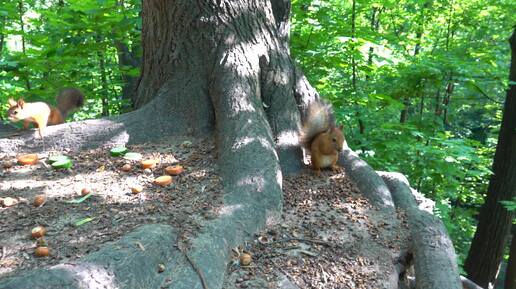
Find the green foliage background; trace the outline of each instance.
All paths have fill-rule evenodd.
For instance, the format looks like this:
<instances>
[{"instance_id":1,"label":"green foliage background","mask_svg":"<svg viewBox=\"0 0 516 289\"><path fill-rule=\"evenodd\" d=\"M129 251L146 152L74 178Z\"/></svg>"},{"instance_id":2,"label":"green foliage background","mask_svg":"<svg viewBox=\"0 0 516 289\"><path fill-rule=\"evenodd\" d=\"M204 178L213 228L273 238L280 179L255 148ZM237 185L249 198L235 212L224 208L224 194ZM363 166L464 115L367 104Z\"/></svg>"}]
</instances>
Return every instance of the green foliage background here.
<instances>
[{"instance_id":1,"label":"green foliage background","mask_svg":"<svg viewBox=\"0 0 516 289\"><path fill-rule=\"evenodd\" d=\"M44 101L53 104L57 93L62 87L78 87L86 93L87 105L73 116L77 119L90 118L119 113L128 106L127 100L122 97L121 92L124 84L122 73L135 75L139 73L137 68L123 66L119 64L116 43L121 41L127 46L140 46L141 19L138 17L140 9L140 2L135 0L125 1L102 0L50 1L24 0L22 1L0 0L0 31L4 43L0 56L0 100L2 100L2 115L5 120L6 99L22 97L29 101ZM103 103L107 104L103 112Z\"/></svg>"},{"instance_id":2,"label":"green foliage background","mask_svg":"<svg viewBox=\"0 0 516 289\"><path fill-rule=\"evenodd\" d=\"M501 110L507 84L510 58L508 40L516 21L516 1L417 0L349 1L316 1L294 0L291 35L292 53L320 94L333 102L339 120L344 123L348 143L377 170L398 171L406 175L412 186L436 202L436 213L445 223L453 239L461 264L465 257L476 225L474 220L486 191L501 118ZM400 122L401 112L405 107L407 111L406 121ZM449 96L447 103L442 100Z\"/></svg>"},{"instance_id":3,"label":"green foliage background","mask_svg":"<svg viewBox=\"0 0 516 289\"><path fill-rule=\"evenodd\" d=\"M338 120L344 124L348 143L377 170L399 171L407 175L413 186L436 202L436 213L446 223L462 262L475 229L474 219L486 191L501 115L501 105L507 85L509 54L508 38L516 21L516 2L511 0L408 0L344 1L292 0L291 48L294 58L321 95L333 102ZM123 92L128 78L138 76L138 66L125 65L120 59L125 47L136 57L140 57L141 3L136 0L58 0L49 1L27 0L0 0L0 86L1 116L4 121L8 97L24 97L29 101L42 100L52 104L58 89L69 86L81 88L87 94L87 106L73 116L75 120L121 113L130 108L130 97ZM402 110L406 110L405 120L400 122Z\"/></svg>"}]
</instances>

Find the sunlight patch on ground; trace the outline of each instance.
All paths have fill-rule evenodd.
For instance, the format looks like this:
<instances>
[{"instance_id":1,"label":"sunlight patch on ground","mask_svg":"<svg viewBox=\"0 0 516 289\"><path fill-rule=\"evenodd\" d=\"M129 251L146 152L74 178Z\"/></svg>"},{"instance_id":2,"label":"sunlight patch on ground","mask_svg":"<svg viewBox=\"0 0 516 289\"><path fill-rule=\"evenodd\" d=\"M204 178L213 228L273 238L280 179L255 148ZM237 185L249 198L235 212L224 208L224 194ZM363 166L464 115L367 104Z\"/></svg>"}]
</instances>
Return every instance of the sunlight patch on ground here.
<instances>
[{"instance_id":1,"label":"sunlight patch on ground","mask_svg":"<svg viewBox=\"0 0 516 289\"><path fill-rule=\"evenodd\" d=\"M102 171L85 174L80 173L76 175L71 175L65 172L61 174L50 171L48 173L48 178L40 176L34 178L30 173L38 168L37 166L27 167L23 167L18 171L13 174L24 173L23 178L9 180L0 184L0 191L9 192L17 191L23 194L21 195L29 200L37 194L44 194L49 198L62 198L71 199L80 197L80 193L83 188L88 188L93 192L96 197L104 198L107 203L112 202L124 203L125 202L130 202L132 197L130 187L133 185L143 185L148 183L147 176L143 175L137 177L127 176L120 176L115 172ZM116 177L120 180L116 182L111 181ZM102 189L109 186L109 190Z\"/></svg>"}]
</instances>

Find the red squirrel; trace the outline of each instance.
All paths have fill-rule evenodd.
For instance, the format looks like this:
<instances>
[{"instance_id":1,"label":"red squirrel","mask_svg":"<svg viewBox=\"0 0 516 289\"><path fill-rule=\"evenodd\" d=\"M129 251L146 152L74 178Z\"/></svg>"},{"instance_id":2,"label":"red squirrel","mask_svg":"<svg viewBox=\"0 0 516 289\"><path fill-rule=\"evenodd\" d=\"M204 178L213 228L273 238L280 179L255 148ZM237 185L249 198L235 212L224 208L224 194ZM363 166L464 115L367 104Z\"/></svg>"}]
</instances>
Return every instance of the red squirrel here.
<instances>
[{"instance_id":1,"label":"red squirrel","mask_svg":"<svg viewBox=\"0 0 516 289\"><path fill-rule=\"evenodd\" d=\"M73 88L65 88L56 96L57 107L53 107L44 102L26 102L21 98L17 101L10 99L8 101L10 107L8 111L8 117L10 121L15 122L22 120L24 121L23 127L27 129L30 123L35 123L38 128L39 136L42 138L45 134L45 130L46 126L60 124L64 122L68 113L80 107L84 104L84 95L79 89Z\"/></svg>"},{"instance_id":2,"label":"red squirrel","mask_svg":"<svg viewBox=\"0 0 516 289\"><path fill-rule=\"evenodd\" d=\"M311 165L316 175L320 175L321 169L328 168L338 172L342 169L337 165L338 155L342 150L344 145L345 139L342 129L342 125L337 127L335 122L333 110L330 105L320 100L309 104L307 114L303 122L301 133L301 143L306 150L308 150L311 156Z\"/></svg>"}]
</instances>

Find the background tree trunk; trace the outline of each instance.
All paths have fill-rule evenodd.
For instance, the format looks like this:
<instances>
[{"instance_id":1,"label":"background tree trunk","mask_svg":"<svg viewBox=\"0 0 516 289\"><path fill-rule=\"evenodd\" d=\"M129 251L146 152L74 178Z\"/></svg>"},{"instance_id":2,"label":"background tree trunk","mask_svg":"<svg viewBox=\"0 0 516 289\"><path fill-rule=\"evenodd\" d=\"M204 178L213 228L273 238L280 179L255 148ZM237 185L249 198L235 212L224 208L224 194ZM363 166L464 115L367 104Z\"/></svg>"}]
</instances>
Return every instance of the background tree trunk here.
<instances>
[{"instance_id":1,"label":"background tree trunk","mask_svg":"<svg viewBox=\"0 0 516 289\"><path fill-rule=\"evenodd\" d=\"M512 232L511 243L510 247L509 258L506 270L505 275L504 289L516 289L516 245L515 232L516 226L512 224Z\"/></svg>"},{"instance_id":2,"label":"background tree trunk","mask_svg":"<svg viewBox=\"0 0 516 289\"><path fill-rule=\"evenodd\" d=\"M133 51L130 50L128 46L121 42L115 39L115 45L117 49L118 61L119 66L121 71L122 79L124 83L122 90L122 94L121 98L130 101L132 106L134 107L135 99L135 89L138 79L138 77L130 75L126 71L130 68L138 68L140 65L140 60L135 56Z\"/></svg>"},{"instance_id":3,"label":"background tree trunk","mask_svg":"<svg viewBox=\"0 0 516 289\"><path fill-rule=\"evenodd\" d=\"M98 50L97 55L99 61L100 79L100 85L102 89L101 92L102 116L108 116L109 114L109 96L107 79L106 70L105 64L106 64L104 52L103 51L99 51ZM96 41L99 45L103 42L103 38L100 34L96 36Z\"/></svg>"},{"instance_id":4,"label":"background tree trunk","mask_svg":"<svg viewBox=\"0 0 516 289\"><path fill-rule=\"evenodd\" d=\"M489 283L494 283L507 241L512 222L513 214L504 208L500 201L511 200L516 196L516 83L516 28L510 40L512 53L510 72L510 82L503 111L503 116L496 150L493 165L493 174L490 180L486 200L480 212L478 226L467 258L465 262L465 269L470 280L487 289Z\"/></svg>"},{"instance_id":5,"label":"background tree trunk","mask_svg":"<svg viewBox=\"0 0 516 289\"><path fill-rule=\"evenodd\" d=\"M414 49L414 54L413 52L414 58L418 56L421 50L421 45L425 22L425 11L430 7L431 3L426 1L421 8L416 30L416 38L417 40ZM411 100L410 96L406 95L403 99L403 103L404 107L400 114L400 124L406 123L408 119L409 111L411 104ZM416 89L415 93L421 93L419 87L421 83L421 80L419 80L417 86L416 84Z\"/></svg>"},{"instance_id":6,"label":"background tree trunk","mask_svg":"<svg viewBox=\"0 0 516 289\"><path fill-rule=\"evenodd\" d=\"M21 36L22 52L25 57L26 55L26 40L25 29L25 25L23 17L25 13L23 1L19 1L18 4L20 29L21 31ZM24 78L27 91L31 91L31 85L30 81L29 74L26 70L22 77Z\"/></svg>"},{"instance_id":7,"label":"background tree trunk","mask_svg":"<svg viewBox=\"0 0 516 289\"><path fill-rule=\"evenodd\" d=\"M3 31L0 31L0 58L2 58L3 53L3 49L4 45L5 35ZM4 27L6 22L6 17L4 16L0 16L0 27Z\"/></svg>"},{"instance_id":8,"label":"background tree trunk","mask_svg":"<svg viewBox=\"0 0 516 289\"><path fill-rule=\"evenodd\" d=\"M129 106L134 107L135 99L135 90L137 82L140 79L127 71L131 69L136 69L140 67L141 63L141 57L137 56L139 51L141 51L141 44L139 41L135 41L129 46L125 42L118 39L114 35L114 45L117 50L118 62L121 73L121 77L124 84L122 88L122 93L121 98L130 102ZM124 16L124 20L127 19L125 10L124 5L124 0L117 0L117 5L121 10ZM122 107L122 111L126 111L126 107Z\"/></svg>"}]
</instances>

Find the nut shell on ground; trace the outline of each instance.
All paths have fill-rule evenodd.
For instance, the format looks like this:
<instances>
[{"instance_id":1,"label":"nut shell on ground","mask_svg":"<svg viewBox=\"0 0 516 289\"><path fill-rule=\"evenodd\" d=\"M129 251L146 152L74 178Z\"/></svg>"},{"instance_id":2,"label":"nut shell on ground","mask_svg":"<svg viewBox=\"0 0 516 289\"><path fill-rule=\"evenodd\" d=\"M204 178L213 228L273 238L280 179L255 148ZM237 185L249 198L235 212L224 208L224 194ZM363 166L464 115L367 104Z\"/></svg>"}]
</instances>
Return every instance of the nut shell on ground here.
<instances>
[{"instance_id":1,"label":"nut shell on ground","mask_svg":"<svg viewBox=\"0 0 516 289\"><path fill-rule=\"evenodd\" d=\"M6 197L2 199L0 199L0 204L4 207L10 207L14 205L18 202L16 199L10 197Z\"/></svg>"},{"instance_id":2,"label":"nut shell on ground","mask_svg":"<svg viewBox=\"0 0 516 289\"><path fill-rule=\"evenodd\" d=\"M92 192L91 191L88 187L83 187L85 188L82 188L81 192L81 196L84 196Z\"/></svg>"},{"instance_id":3,"label":"nut shell on ground","mask_svg":"<svg viewBox=\"0 0 516 289\"><path fill-rule=\"evenodd\" d=\"M38 195L34 198L33 205L36 207L42 206L46 201L46 196L44 195Z\"/></svg>"},{"instance_id":4,"label":"nut shell on ground","mask_svg":"<svg viewBox=\"0 0 516 289\"><path fill-rule=\"evenodd\" d=\"M39 158L37 154L25 154L23 155L19 155L17 158L18 163L22 165L32 165L37 163Z\"/></svg>"},{"instance_id":5,"label":"nut shell on ground","mask_svg":"<svg viewBox=\"0 0 516 289\"><path fill-rule=\"evenodd\" d=\"M48 247L40 247L42 246L35 248L35 253L36 257L44 257L49 256L50 252Z\"/></svg>"},{"instance_id":6,"label":"nut shell on ground","mask_svg":"<svg viewBox=\"0 0 516 289\"><path fill-rule=\"evenodd\" d=\"M168 174L173 176L180 175L184 170L183 166L179 165L176 165L172 166L168 166L165 168L165 172Z\"/></svg>"},{"instance_id":7,"label":"nut shell on ground","mask_svg":"<svg viewBox=\"0 0 516 289\"><path fill-rule=\"evenodd\" d=\"M146 159L148 160L143 160L141 161L141 165L143 169L151 169L155 167L159 161L155 159Z\"/></svg>"},{"instance_id":8,"label":"nut shell on ground","mask_svg":"<svg viewBox=\"0 0 516 289\"><path fill-rule=\"evenodd\" d=\"M162 186L166 186L171 184L172 182L172 177L168 175L164 175L164 176L157 177L154 181L155 184Z\"/></svg>"},{"instance_id":9,"label":"nut shell on ground","mask_svg":"<svg viewBox=\"0 0 516 289\"><path fill-rule=\"evenodd\" d=\"M131 186L131 191L133 194L137 194L143 191L143 187L139 185L133 185L135 186Z\"/></svg>"},{"instance_id":10,"label":"nut shell on ground","mask_svg":"<svg viewBox=\"0 0 516 289\"><path fill-rule=\"evenodd\" d=\"M242 253L239 257L239 261L241 266L249 266L252 260L252 258L250 254L246 253Z\"/></svg>"},{"instance_id":11,"label":"nut shell on ground","mask_svg":"<svg viewBox=\"0 0 516 289\"><path fill-rule=\"evenodd\" d=\"M124 172L128 172L132 170L132 166L129 164L124 164L121 168L122 171Z\"/></svg>"},{"instance_id":12,"label":"nut shell on ground","mask_svg":"<svg viewBox=\"0 0 516 289\"><path fill-rule=\"evenodd\" d=\"M46 228L42 226L36 226L38 227L34 227L31 231L31 234L32 238L38 238L43 237L46 233Z\"/></svg>"},{"instance_id":13,"label":"nut shell on ground","mask_svg":"<svg viewBox=\"0 0 516 289\"><path fill-rule=\"evenodd\" d=\"M11 161L4 161L3 164L3 168L8 169L13 167L14 165L15 164Z\"/></svg>"}]
</instances>

